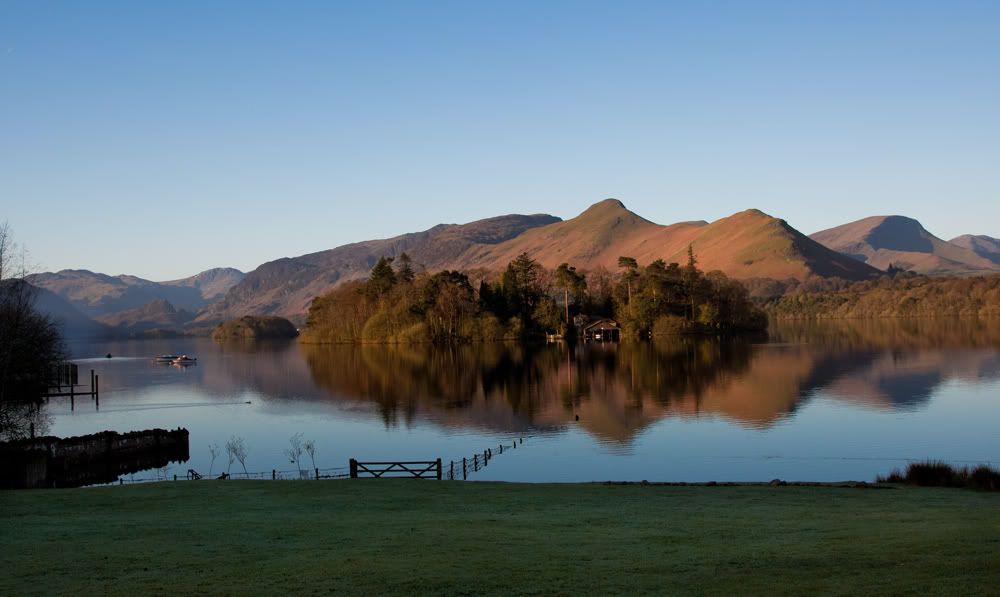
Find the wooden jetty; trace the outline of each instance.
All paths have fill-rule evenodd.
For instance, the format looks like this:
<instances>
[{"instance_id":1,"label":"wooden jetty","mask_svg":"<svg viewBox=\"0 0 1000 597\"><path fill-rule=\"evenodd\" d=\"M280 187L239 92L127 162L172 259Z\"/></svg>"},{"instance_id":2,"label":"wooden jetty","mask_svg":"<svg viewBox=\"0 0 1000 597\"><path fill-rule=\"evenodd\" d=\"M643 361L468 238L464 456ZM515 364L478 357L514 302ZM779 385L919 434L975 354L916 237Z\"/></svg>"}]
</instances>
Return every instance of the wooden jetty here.
<instances>
[{"instance_id":1,"label":"wooden jetty","mask_svg":"<svg viewBox=\"0 0 1000 597\"><path fill-rule=\"evenodd\" d=\"M74 363L64 363L57 366L53 371L48 391L41 397L46 399L50 398L67 397L71 398L71 410L75 410L75 397L90 397L95 400L97 409L99 409L99 377L92 368L90 372L89 388L79 383L79 376L78 365Z\"/></svg>"}]
</instances>

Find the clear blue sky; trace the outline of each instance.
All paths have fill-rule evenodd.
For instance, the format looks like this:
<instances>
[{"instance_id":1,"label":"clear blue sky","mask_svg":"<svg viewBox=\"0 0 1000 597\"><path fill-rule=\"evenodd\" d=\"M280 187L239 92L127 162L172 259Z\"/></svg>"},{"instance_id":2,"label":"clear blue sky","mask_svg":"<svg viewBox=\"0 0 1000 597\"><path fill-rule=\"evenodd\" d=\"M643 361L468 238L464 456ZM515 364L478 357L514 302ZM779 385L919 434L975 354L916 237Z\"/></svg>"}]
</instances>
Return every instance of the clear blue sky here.
<instances>
[{"instance_id":1,"label":"clear blue sky","mask_svg":"<svg viewBox=\"0 0 1000 597\"><path fill-rule=\"evenodd\" d=\"M944 239L968 232L1000 236L1000 2L409 2L0 2L0 7L0 213L44 269L82 268L161 279L185 276L215 265L251 269L264 261L455 222L514 212L573 216L597 200L613 196L647 219L659 222L717 218L755 206L808 233L869 215L898 213L913 216Z\"/></svg>"}]
</instances>

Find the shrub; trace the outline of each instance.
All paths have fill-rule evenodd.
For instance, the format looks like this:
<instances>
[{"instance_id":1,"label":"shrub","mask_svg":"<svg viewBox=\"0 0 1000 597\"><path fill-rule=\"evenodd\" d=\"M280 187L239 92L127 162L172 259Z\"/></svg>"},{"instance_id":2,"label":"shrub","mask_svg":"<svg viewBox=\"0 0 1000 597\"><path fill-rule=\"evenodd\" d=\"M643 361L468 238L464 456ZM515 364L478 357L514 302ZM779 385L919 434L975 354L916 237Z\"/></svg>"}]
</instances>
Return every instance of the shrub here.
<instances>
[{"instance_id":1,"label":"shrub","mask_svg":"<svg viewBox=\"0 0 1000 597\"><path fill-rule=\"evenodd\" d=\"M996 471L987 465L980 465L971 470L967 467L957 468L940 461L927 461L923 462L911 463L904 474L897 469L892 471L887 477L878 476L876 481L880 483L887 483L904 484L928 487L953 487L970 488L987 491L1000 491L1000 471Z\"/></svg>"}]
</instances>

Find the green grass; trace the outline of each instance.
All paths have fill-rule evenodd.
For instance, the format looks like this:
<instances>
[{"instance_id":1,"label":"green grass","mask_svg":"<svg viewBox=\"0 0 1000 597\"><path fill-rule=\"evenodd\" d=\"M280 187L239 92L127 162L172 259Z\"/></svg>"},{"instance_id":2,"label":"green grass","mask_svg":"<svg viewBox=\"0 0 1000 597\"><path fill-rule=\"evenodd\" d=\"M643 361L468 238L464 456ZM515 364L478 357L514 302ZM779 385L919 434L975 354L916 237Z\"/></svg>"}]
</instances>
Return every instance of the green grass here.
<instances>
[{"instance_id":1,"label":"green grass","mask_svg":"<svg viewBox=\"0 0 1000 597\"><path fill-rule=\"evenodd\" d=\"M91 489L0 492L0 596L33 593L125 594L326 592L427 594L705 593L868 594L928 593L981 594L1000 587L1000 498L994 493L924 488L882 490L820 487L688 487L577 485L530 485L392 480L334 482L185 482Z\"/></svg>"}]
</instances>

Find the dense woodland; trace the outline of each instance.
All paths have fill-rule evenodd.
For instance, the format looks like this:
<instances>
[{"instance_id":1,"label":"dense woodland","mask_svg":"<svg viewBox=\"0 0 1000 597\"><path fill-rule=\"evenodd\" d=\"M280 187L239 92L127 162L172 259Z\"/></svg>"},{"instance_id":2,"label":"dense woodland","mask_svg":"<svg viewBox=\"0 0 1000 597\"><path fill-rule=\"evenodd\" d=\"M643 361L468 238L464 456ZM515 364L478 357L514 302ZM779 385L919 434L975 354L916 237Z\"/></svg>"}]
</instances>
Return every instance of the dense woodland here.
<instances>
[{"instance_id":1,"label":"dense woodland","mask_svg":"<svg viewBox=\"0 0 1000 597\"><path fill-rule=\"evenodd\" d=\"M919 276L896 275L883 277L877 280L847 284L839 281L816 281L767 302L765 306L769 315L778 319L861 318L895 318L962 317L1000 318L1000 276L935 278Z\"/></svg>"},{"instance_id":2,"label":"dense woodland","mask_svg":"<svg viewBox=\"0 0 1000 597\"><path fill-rule=\"evenodd\" d=\"M766 328L766 316L754 306L745 287L720 272L701 273L691 252L686 266L658 260L641 268L634 258L621 257L618 273L600 269L584 273L565 263L549 271L524 252L511 262L502 273L488 271L417 273L410 258L404 253L396 261L382 256L373 267L367 280L350 282L313 301L302 341L322 343L355 342L437 342L518 339L549 334L574 336L576 316L612 317L620 323L626 336L643 337L691 332L725 333Z\"/></svg>"}]
</instances>

